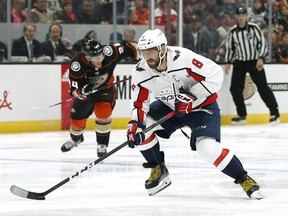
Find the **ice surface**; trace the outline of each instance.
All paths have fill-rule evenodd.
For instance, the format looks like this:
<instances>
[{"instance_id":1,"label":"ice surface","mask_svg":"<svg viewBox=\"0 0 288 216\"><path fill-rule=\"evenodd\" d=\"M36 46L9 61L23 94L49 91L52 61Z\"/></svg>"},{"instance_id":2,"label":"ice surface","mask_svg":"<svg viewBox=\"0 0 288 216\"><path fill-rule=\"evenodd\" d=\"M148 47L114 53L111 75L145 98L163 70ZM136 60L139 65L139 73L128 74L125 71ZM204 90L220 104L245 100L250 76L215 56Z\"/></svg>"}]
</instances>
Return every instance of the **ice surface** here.
<instances>
[{"instance_id":1,"label":"ice surface","mask_svg":"<svg viewBox=\"0 0 288 216\"><path fill-rule=\"evenodd\" d=\"M262 216L287 216L288 190L288 124L281 124L273 127L269 125L229 126L222 127L222 144L234 152L239 158L248 172L260 185L267 198L262 200L253 200L248 198L239 185L234 184L232 179L224 175L211 165L207 165L195 152L190 151L189 142L181 132L177 132L168 140L161 139L161 148L165 153L166 164L169 170L172 182L171 186L151 198L143 186L151 171L142 167L143 159L138 150L125 147L106 159L101 163L47 195L45 200L40 201L21 198L13 195L10 191L10 185L16 185L27 190L35 192L43 192L80 170L97 159L95 137L95 131L85 131L85 141L70 152L62 153L60 147L69 137L69 131L14 134L0 134L0 215L7 216L68 216L97 215L104 216L108 215L115 216L181 216L211 216L241 216L245 215ZM112 130L109 151L126 141L126 130ZM183 128L188 133L188 128Z\"/></svg>"}]
</instances>

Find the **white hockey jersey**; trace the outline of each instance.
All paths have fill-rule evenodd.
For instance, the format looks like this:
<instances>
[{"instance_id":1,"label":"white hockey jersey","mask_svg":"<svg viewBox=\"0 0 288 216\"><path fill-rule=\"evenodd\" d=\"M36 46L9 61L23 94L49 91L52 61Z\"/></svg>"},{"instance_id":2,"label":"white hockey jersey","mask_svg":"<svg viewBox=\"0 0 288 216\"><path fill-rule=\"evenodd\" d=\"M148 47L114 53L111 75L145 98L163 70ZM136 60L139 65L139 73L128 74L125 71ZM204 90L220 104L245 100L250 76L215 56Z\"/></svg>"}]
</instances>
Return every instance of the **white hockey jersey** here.
<instances>
[{"instance_id":1,"label":"white hockey jersey","mask_svg":"<svg viewBox=\"0 0 288 216\"><path fill-rule=\"evenodd\" d=\"M193 108L197 108L206 106L214 102L217 98L217 92L221 87L223 80L223 71L221 67L211 60L195 53L185 48L173 46L167 46L167 70L162 72L150 68L145 59L142 59L138 64L134 66L132 73L132 119L142 122L145 121L146 114L149 110L150 103L157 99L161 101L172 109L175 110L174 101L179 89L182 86L185 90L190 89L191 93L197 98L193 103ZM173 83L176 88L176 93L173 89Z\"/></svg>"}]
</instances>

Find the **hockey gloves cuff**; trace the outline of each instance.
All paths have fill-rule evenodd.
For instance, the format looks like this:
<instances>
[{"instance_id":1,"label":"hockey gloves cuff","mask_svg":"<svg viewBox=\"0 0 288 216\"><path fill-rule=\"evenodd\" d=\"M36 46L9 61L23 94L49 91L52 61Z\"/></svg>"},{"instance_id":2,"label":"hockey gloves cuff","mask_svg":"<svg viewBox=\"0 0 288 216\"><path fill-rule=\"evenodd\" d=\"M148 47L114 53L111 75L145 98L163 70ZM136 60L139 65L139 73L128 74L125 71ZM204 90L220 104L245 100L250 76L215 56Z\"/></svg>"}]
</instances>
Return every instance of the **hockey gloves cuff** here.
<instances>
[{"instance_id":1,"label":"hockey gloves cuff","mask_svg":"<svg viewBox=\"0 0 288 216\"><path fill-rule=\"evenodd\" d=\"M192 112L192 108L193 102L194 101L197 99L191 92L186 90L181 87L177 96L176 95L175 104L175 111L181 114L186 114Z\"/></svg>"},{"instance_id":2,"label":"hockey gloves cuff","mask_svg":"<svg viewBox=\"0 0 288 216\"><path fill-rule=\"evenodd\" d=\"M142 123L134 120L132 120L128 123L127 138L129 143L129 147L132 148L134 148L136 144L137 145L141 144L145 139L145 135L141 132L146 128L145 124Z\"/></svg>"}]
</instances>

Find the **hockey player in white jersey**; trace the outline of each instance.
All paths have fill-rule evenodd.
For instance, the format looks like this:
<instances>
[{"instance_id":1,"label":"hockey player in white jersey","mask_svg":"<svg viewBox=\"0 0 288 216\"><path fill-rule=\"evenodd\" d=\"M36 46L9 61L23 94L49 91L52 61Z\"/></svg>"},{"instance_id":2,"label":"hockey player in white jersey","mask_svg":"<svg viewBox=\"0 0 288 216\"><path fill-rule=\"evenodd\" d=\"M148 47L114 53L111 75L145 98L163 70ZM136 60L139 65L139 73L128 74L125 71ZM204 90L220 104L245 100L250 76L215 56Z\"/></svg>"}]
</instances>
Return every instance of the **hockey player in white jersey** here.
<instances>
[{"instance_id":1,"label":"hockey player in white jersey","mask_svg":"<svg viewBox=\"0 0 288 216\"><path fill-rule=\"evenodd\" d=\"M221 67L212 61L189 50L181 47L167 46L167 40L165 34L160 29L148 30L139 38L138 47L142 56L142 60L134 67L132 74L132 120L128 123L127 137L131 148L137 147L147 162L142 165L146 168L151 168L151 174L145 183L145 187L148 191L148 195L154 195L170 185L171 181L169 177L169 173L164 160L164 152L160 150L160 145L157 137L169 138L172 133L184 126L188 126L191 130L191 134L190 145L192 150L197 151L202 158L209 164L213 164L216 167L223 173L232 178L234 182L241 185L248 196L255 199L262 199L264 196L260 190L260 187L247 173L239 159L228 148L222 148L220 141L220 111L216 101L217 97L217 92L221 87L223 80L223 71ZM175 110L176 114L171 118L160 125L154 130L145 134L140 132L171 111Z\"/></svg>"}]
</instances>

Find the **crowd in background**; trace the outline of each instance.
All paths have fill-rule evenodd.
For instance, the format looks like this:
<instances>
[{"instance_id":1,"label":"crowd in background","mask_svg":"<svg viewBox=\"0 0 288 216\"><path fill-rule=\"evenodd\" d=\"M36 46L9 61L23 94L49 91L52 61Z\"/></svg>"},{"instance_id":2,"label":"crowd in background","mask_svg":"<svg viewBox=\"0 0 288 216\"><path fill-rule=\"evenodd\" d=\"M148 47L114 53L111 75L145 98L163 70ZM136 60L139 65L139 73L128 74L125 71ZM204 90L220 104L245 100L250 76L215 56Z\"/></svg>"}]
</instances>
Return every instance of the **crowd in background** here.
<instances>
[{"instance_id":1,"label":"crowd in background","mask_svg":"<svg viewBox=\"0 0 288 216\"><path fill-rule=\"evenodd\" d=\"M235 14L236 8L247 3L247 0L183 0L183 46L211 59L219 63L223 62L226 50L225 44L228 32L235 23ZM11 0L11 23L24 23L28 24L47 23L50 32L50 24L57 24L60 29L62 24L97 24L106 25L113 24L113 0L31 0L31 5L28 5L28 0ZM272 62L288 62L288 5L286 0L272 0L272 18L273 32L271 36L272 40ZM149 25L149 11L148 0L127 0L126 2L123 0L116 2L117 8L117 24L121 24L129 26L138 25ZM268 21L270 15L268 9L268 0L250 0L248 10L249 21L258 24L263 32L268 42ZM167 0L155 0L155 6L154 13L156 25L161 25L165 26L167 31ZM177 0L172 0L170 13L172 37L170 42L171 46L176 44L177 25ZM80 41L69 41L69 38L64 45L65 50L64 55L71 56L80 49L75 49L73 45ZM4 23L7 22L7 0L0 0L0 22ZM0 42L0 57L7 49L4 43ZM45 41L40 42L41 54L47 55L44 48ZM50 57L53 61L55 54L50 53ZM118 39L126 39L121 34ZM24 28L22 36L26 38ZM28 52L28 60L32 54ZM18 39L13 37L13 42ZM49 34L46 39L49 40ZM35 33L38 29L34 29Z\"/></svg>"}]
</instances>

